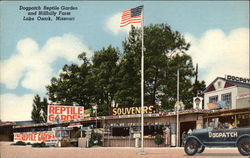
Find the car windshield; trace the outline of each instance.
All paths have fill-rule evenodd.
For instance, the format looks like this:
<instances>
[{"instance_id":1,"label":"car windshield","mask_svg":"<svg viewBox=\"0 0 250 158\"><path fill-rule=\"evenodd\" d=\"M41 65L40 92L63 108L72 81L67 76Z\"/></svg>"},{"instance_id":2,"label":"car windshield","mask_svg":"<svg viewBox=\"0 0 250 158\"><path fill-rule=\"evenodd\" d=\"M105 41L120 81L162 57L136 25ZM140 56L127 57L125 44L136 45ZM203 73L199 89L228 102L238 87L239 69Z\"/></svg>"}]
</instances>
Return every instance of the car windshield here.
<instances>
[{"instance_id":1,"label":"car windshield","mask_svg":"<svg viewBox=\"0 0 250 158\"><path fill-rule=\"evenodd\" d=\"M193 133L200 132L205 132L209 129L197 129L193 130Z\"/></svg>"}]
</instances>

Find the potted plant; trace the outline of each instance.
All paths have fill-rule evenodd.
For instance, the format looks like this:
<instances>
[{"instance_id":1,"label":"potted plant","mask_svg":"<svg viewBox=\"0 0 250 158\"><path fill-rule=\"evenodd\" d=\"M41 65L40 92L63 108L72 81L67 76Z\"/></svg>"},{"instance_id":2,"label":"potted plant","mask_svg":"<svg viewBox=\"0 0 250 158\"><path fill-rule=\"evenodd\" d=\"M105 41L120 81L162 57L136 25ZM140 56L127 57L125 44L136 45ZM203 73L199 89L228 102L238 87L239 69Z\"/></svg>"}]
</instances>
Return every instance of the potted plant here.
<instances>
[{"instance_id":1,"label":"potted plant","mask_svg":"<svg viewBox=\"0 0 250 158\"><path fill-rule=\"evenodd\" d=\"M163 137L161 135L157 134L155 137L154 142L155 140L155 142L158 146L159 148L159 145L163 143L164 141Z\"/></svg>"}]
</instances>

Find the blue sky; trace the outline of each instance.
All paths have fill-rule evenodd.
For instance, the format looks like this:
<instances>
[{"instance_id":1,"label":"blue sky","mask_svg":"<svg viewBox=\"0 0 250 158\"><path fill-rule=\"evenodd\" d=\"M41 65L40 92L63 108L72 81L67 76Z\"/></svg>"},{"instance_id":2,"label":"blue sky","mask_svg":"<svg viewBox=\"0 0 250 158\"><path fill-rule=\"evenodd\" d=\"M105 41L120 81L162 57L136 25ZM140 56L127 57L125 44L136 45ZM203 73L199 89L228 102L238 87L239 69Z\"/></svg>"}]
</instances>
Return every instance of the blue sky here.
<instances>
[{"instance_id":1,"label":"blue sky","mask_svg":"<svg viewBox=\"0 0 250 158\"><path fill-rule=\"evenodd\" d=\"M53 76L57 76L64 64L73 63L77 63L77 55L82 51L86 51L91 59L93 52L109 45L110 44L121 49L121 43L127 35L128 28L123 29L119 28L119 18L122 11L135 7L139 5L144 5L145 25L160 23L168 23L173 29L181 32L192 45L188 53L193 57L194 63L199 63L200 67L200 79L205 80L208 84L218 76L222 77L226 74L236 75L243 77L249 77L249 15L249 2L245 1L206 1L202 2L194 1L147 1L143 2L139 1L130 1L126 2L116 1L104 1L100 2L96 1L75 1L71 2L61 1L30 2L12 1L14 2L1 1L0 20L1 44L0 42L1 76L0 80L1 94L1 119L5 121L22 120L26 120L30 119L30 112L32 108L32 99L35 94L44 95L46 91L44 87L49 83L49 79ZM20 5L28 7L39 6L45 6L71 6L78 7L78 10L71 11L71 16L76 18L74 21L23 21L23 16L27 16L27 12L23 10L19 10ZM14 116L10 114L12 112L21 114Z\"/></svg>"}]
</instances>

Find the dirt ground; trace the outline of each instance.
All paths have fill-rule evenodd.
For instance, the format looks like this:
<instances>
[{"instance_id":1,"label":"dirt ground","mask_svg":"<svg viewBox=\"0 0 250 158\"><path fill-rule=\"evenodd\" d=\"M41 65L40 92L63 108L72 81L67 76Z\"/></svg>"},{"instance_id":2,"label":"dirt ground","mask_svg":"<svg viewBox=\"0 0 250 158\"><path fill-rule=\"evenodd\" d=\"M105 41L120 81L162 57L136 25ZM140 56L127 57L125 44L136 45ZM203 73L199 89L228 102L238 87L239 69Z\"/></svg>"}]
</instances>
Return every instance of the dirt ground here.
<instances>
[{"instance_id":1,"label":"dirt ground","mask_svg":"<svg viewBox=\"0 0 250 158\"><path fill-rule=\"evenodd\" d=\"M144 155L139 154L140 148L121 147L119 148L108 147L90 148L79 148L75 147L57 148L53 147L45 148L34 148L29 145L27 146L15 146L11 145L10 146L11 142L0 142L0 158L180 158L184 157L186 158L190 157L185 154L183 148L146 148L143 150L147 153ZM191 157L198 158L238 158L243 157L238 152L237 148L208 148L202 153Z\"/></svg>"}]
</instances>

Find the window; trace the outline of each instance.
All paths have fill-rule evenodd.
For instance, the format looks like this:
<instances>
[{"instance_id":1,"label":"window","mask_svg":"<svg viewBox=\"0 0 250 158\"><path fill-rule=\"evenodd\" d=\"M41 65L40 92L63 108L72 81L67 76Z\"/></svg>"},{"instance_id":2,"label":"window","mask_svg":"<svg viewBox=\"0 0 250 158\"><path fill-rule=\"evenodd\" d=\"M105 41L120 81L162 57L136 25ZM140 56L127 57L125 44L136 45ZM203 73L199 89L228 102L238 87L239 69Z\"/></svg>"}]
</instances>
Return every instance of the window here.
<instances>
[{"instance_id":1,"label":"window","mask_svg":"<svg viewBox=\"0 0 250 158\"><path fill-rule=\"evenodd\" d=\"M218 99L218 95L214 96L209 97L209 103L217 103Z\"/></svg>"},{"instance_id":2,"label":"window","mask_svg":"<svg viewBox=\"0 0 250 158\"><path fill-rule=\"evenodd\" d=\"M129 136L129 127L114 127L112 130L112 136Z\"/></svg>"},{"instance_id":3,"label":"window","mask_svg":"<svg viewBox=\"0 0 250 158\"><path fill-rule=\"evenodd\" d=\"M151 125L147 126L144 126L144 135L148 136L149 135L153 135L151 136L158 134L163 135L163 125Z\"/></svg>"},{"instance_id":4,"label":"window","mask_svg":"<svg viewBox=\"0 0 250 158\"><path fill-rule=\"evenodd\" d=\"M225 93L227 94L222 94L221 96L221 100L225 102L225 105L229 108L231 108L232 104L232 103L231 99L232 101L231 93Z\"/></svg>"}]
</instances>

